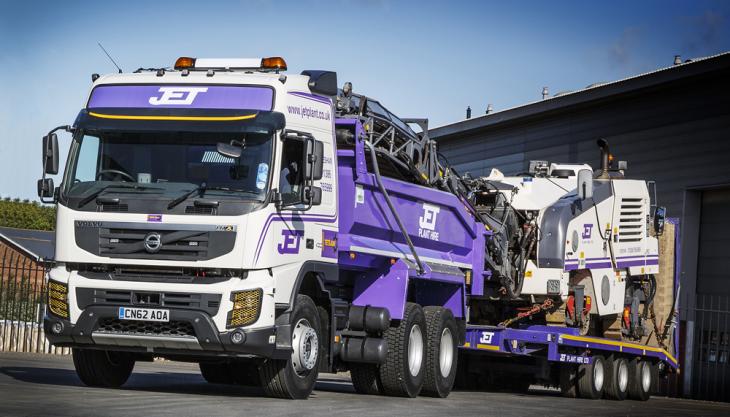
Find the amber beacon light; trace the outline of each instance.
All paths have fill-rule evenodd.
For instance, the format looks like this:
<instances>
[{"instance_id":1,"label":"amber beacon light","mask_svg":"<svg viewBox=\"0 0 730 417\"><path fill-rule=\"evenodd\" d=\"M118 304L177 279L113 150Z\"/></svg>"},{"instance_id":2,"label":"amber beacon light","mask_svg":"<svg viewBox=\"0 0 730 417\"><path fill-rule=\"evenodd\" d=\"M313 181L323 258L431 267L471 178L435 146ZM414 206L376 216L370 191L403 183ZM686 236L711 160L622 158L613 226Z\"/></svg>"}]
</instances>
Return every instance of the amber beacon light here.
<instances>
[{"instance_id":1,"label":"amber beacon light","mask_svg":"<svg viewBox=\"0 0 730 417\"><path fill-rule=\"evenodd\" d=\"M174 68L178 70L182 69L186 69L193 68L195 65L196 58L186 57L180 57L176 60Z\"/></svg>"},{"instance_id":2,"label":"amber beacon light","mask_svg":"<svg viewBox=\"0 0 730 417\"><path fill-rule=\"evenodd\" d=\"M266 69L287 70L287 65L284 59L280 57L269 57L262 59L261 68Z\"/></svg>"}]
</instances>

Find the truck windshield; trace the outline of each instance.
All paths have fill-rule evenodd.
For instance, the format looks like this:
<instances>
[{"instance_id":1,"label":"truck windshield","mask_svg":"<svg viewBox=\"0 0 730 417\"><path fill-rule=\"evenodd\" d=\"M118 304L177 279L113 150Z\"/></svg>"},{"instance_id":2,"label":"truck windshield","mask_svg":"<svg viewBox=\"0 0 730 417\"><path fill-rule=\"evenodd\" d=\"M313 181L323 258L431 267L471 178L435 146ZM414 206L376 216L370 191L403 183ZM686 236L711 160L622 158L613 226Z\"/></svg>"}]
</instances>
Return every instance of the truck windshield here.
<instances>
[{"instance_id":1,"label":"truck windshield","mask_svg":"<svg viewBox=\"0 0 730 417\"><path fill-rule=\"evenodd\" d=\"M86 197L121 191L126 195L133 193L160 193L174 197L202 186L206 189L206 196L215 195L216 199L225 198L264 200L268 190L273 142L271 134L253 133L242 134L202 133L149 133L114 132L95 134L79 134L74 140L69 158L65 179L64 192L67 197ZM218 142L240 144L244 147L240 157L234 159L220 154L215 150Z\"/></svg>"}]
</instances>

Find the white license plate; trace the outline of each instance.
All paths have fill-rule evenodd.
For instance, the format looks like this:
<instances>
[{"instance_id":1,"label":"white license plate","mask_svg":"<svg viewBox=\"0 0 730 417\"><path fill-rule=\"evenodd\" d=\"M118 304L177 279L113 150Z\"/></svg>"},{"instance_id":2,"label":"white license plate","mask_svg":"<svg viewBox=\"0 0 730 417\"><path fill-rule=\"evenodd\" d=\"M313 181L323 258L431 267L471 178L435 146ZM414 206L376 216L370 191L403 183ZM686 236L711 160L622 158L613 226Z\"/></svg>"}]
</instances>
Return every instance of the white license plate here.
<instances>
[{"instance_id":1,"label":"white license plate","mask_svg":"<svg viewBox=\"0 0 730 417\"><path fill-rule=\"evenodd\" d=\"M161 322L169 322L169 310L159 309L137 308L123 307L119 307L118 314L118 318L121 320L135 320Z\"/></svg>"}]
</instances>

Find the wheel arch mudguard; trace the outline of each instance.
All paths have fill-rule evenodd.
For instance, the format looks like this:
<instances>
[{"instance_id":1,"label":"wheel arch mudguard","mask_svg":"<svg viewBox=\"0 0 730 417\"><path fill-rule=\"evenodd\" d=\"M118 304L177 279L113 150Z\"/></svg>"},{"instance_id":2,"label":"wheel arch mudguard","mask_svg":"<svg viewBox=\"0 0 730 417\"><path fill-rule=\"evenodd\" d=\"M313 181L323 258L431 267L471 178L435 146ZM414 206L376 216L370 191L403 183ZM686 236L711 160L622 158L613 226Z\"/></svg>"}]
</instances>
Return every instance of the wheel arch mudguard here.
<instances>
[{"instance_id":1,"label":"wheel arch mudguard","mask_svg":"<svg viewBox=\"0 0 730 417\"><path fill-rule=\"evenodd\" d=\"M329 313L329 318L333 318L332 304L330 293L325 286L327 282L337 282L339 278L338 264L314 261L306 261L302 265L298 273L287 304L277 304L275 324L277 329L276 334L276 352L283 352L279 355L284 358L292 351L291 328L290 317L297 295L303 294L312 298L316 305L325 309ZM329 333L331 333L331 323L323 323L323 332L325 332L330 345L333 339ZM327 351L331 361L331 345Z\"/></svg>"}]
</instances>

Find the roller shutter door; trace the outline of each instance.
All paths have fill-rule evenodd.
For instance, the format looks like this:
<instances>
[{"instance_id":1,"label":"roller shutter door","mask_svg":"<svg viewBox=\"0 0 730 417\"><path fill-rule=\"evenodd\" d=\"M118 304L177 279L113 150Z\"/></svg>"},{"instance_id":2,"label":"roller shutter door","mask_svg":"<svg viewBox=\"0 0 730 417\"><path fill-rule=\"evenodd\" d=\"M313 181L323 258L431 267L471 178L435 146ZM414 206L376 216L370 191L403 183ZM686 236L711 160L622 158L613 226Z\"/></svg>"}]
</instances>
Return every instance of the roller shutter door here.
<instances>
[{"instance_id":1,"label":"roller shutter door","mask_svg":"<svg viewBox=\"0 0 730 417\"><path fill-rule=\"evenodd\" d=\"M702 197L702 204L700 222L700 229L697 280L697 290L698 294L730 296L730 188L725 189L704 191Z\"/></svg>"}]
</instances>

